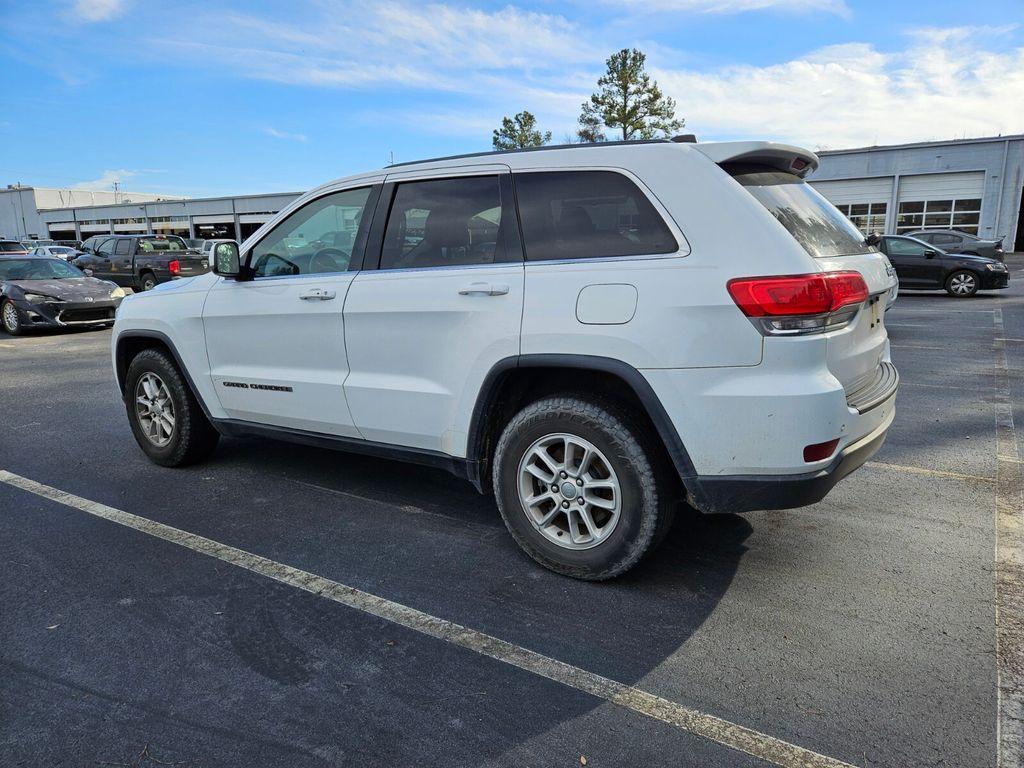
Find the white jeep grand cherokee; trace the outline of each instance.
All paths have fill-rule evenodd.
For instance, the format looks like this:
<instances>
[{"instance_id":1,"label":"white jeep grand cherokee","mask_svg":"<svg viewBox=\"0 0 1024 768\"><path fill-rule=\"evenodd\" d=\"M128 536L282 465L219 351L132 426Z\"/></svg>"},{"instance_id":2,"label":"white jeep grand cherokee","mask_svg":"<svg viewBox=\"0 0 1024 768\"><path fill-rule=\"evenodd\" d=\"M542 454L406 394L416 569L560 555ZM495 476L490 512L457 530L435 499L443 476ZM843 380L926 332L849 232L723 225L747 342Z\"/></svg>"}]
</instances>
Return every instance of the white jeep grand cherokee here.
<instances>
[{"instance_id":1,"label":"white jeep grand cherokee","mask_svg":"<svg viewBox=\"0 0 1024 768\"><path fill-rule=\"evenodd\" d=\"M441 466L493 494L508 530L529 556L554 571L584 579L607 579L628 570L665 535L680 499L707 513L789 508L814 503L879 449L893 420L897 383L884 324L885 296L895 283L885 260L834 207L801 179L818 164L815 155L800 148L764 142L695 143L648 141L483 154L404 164L330 183L295 200L243 244L219 243L211 273L166 284L122 302L113 331L113 362L135 439L154 463L181 466L207 456L222 435L259 435Z\"/></svg>"}]
</instances>

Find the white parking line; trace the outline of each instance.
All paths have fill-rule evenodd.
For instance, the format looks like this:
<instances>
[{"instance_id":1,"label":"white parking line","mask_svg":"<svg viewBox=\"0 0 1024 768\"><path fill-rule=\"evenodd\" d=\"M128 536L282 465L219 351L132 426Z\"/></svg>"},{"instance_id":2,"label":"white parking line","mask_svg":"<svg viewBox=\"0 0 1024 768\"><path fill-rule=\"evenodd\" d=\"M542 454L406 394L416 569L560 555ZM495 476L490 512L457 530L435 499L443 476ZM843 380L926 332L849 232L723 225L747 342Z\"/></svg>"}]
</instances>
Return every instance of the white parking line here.
<instances>
[{"instance_id":1,"label":"white parking line","mask_svg":"<svg viewBox=\"0 0 1024 768\"><path fill-rule=\"evenodd\" d=\"M1024 487L1020 449L1015 431L1001 309L994 312L995 337L993 345L995 360L995 388L997 455L996 499L996 615L998 695L997 718L998 764L1001 768L1024 766Z\"/></svg>"},{"instance_id":2,"label":"white parking line","mask_svg":"<svg viewBox=\"0 0 1024 768\"><path fill-rule=\"evenodd\" d=\"M0 482L109 521L170 542L341 604L546 678L682 730L779 766L806 768L852 768L849 764L712 715L684 706L634 687L604 677L450 621L293 567L154 521L65 492L0 469Z\"/></svg>"}]
</instances>

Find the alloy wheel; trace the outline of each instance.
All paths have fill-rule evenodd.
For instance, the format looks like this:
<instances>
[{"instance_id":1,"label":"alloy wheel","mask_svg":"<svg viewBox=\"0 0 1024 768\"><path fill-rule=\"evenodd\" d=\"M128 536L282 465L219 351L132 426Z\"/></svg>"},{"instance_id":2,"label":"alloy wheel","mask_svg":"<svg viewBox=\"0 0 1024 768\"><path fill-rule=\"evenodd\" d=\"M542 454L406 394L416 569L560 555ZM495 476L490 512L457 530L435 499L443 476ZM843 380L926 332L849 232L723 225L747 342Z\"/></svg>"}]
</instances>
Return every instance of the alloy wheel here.
<instances>
[{"instance_id":1,"label":"alloy wheel","mask_svg":"<svg viewBox=\"0 0 1024 768\"><path fill-rule=\"evenodd\" d=\"M170 393L162 379L152 372L147 372L140 377L136 387L136 411L142 431L150 442L161 448L169 443L174 434L175 422L174 408Z\"/></svg>"},{"instance_id":2,"label":"alloy wheel","mask_svg":"<svg viewBox=\"0 0 1024 768\"><path fill-rule=\"evenodd\" d=\"M565 433L545 435L533 443L520 460L518 476L518 493L523 510L536 530L551 542L562 548L580 550L595 547L607 539L615 529L621 516L622 490L611 462L594 444L578 436Z\"/></svg>"},{"instance_id":3,"label":"alloy wheel","mask_svg":"<svg viewBox=\"0 0 1024 768\"><path fill-rule=\"evenodd\" d=\"M971 275L967 273L958 273L951 278L950 283L950 287L952 291L958 295L968 295L974 292L976 288L976 279Z\"/></svg>"},{"instance_id":4,"label":"alloy wheel","mask_svg":"<svg viewBox=\"0 0 1024 768\"><path fill-rule=\"evenodd\" d=\"M2 319L4 327L8 332L15 333L19 330L20 325L20 321L17 310L9 301L3 305L3 312Z\"/></svg>"}]
</instances>

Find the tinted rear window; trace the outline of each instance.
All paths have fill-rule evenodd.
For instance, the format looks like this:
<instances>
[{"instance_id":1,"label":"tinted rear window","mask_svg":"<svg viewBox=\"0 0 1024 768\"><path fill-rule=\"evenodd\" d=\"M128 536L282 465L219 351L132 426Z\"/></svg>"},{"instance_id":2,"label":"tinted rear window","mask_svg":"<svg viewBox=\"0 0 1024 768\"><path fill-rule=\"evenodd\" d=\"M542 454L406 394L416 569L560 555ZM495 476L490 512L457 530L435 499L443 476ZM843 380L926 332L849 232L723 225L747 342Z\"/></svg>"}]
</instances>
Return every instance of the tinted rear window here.
<instances>
[{"instance_id":1,"label":"tinted rear window","mask_svg":"<svg viewBox=\"0 0 1024 768\"><path fill-rule=\"evenodd\" d=\"M736 165L724 164L723 167L779 221L811 256L822 258L836 256L871 253L876 250L865 244L863 234L825 198L812 187L797 176L762 166Z\"/></svg>"},{"instance_id":2,"label":"tinted rear window","mask_svg":"<svg viewBox=\"0 0 1024 768\"><path fill-rule=\"evenodd\" d=\"M678 251L678 244L664 221L647 198L633 182L619 173L607 171L555 171L516 174L515 180L526 256L531 261L662 254Z\"/></svg>"},{"instance_id":3,"label":"tinted rear window","mask_svg":"<svg viewBox=\"0 0 1024 768\"><path fill-rule=\"evenodd\" d=\"M185 243L180 237L148 237L139 239L137 249L138 252L148 252L161 251L178 252L188 250Z\"/></svg>"},{"instance_id":4,"label":"tinted rear window","mask_svg":"<svg viewBox=\"0 0 1024 768\"><path fill-rule=\"evenodd\" d=\"M27 249L19 243L15 242L11 242L0 242L0 252L17 252L24 251Z\"/></svg>"}]
</instances>

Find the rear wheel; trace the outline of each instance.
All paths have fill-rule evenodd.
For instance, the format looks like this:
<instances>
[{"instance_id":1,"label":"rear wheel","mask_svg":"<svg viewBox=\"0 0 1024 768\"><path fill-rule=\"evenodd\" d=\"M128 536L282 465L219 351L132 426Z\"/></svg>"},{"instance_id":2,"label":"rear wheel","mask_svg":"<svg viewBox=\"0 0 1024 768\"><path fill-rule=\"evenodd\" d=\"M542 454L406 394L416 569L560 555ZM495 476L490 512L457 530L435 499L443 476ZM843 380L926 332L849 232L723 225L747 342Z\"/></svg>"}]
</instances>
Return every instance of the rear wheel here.
<instances>
[{"instance_id":1,"label":"rear wheel","mask_svg":"<svg viewBox=\"0 0 1024 768\"><path fill-rule=\"evenodd\" d=\"M947 279L945 287L947 292L951 295L958 298L964 298L972 296L978 291L978 278L976 274L968 270L958 270L950 275Z\"/></svg>"},{"instance_id":2,"label":"rear wheel","mask_svg":"<svg viewBox=\"0 0 1024 768\"><path fill-rule=\"evenodd\" d=\"M4 300L0 308L0 323L8 334L15 336L22 334L22 327L19 314L17 309L10 300Z\"/></svg>"},{"instance_id":3,"label":"rear wheel","mask_svg":"<svg viewBox=\"0 0 1024 768\"><path fill-rule=\"evenodd\" d=\"M652 436L632 426L638 421L613 405L570 397L555 397L532 403L517 414L506 427L495 451L494 491L505 525L521 548L538 563L558 573L586 580L601 580L616 577L634 566L668 529L676 501L674 484Z\"/></svg>"},{"instance_id":4,"label":"rear wheel","mask_svg":"<svg viewBox=\"0 0 1024 768\"><path fill-rule=\"evenodd\" d=\"M151 290L156 287L157 283L156 279L153 273L149 272L145 272L140 277L140 287L143 292Z\"/></svg>"},{"instance_id":5,"label":"rear wheel","mask_svg":"<svg viewBox=\"0 0 1024 768\"><path fill-rule=\"evenodd\" d=\"M139 353L130 363L126 378L126 408L133 434L140 447L153 462L162 466L177 467L196 462L206 457L218 443L219 435L206 418L198 402L172 360L160 350L149 349Z\"/></svg>"}]
</instances>

